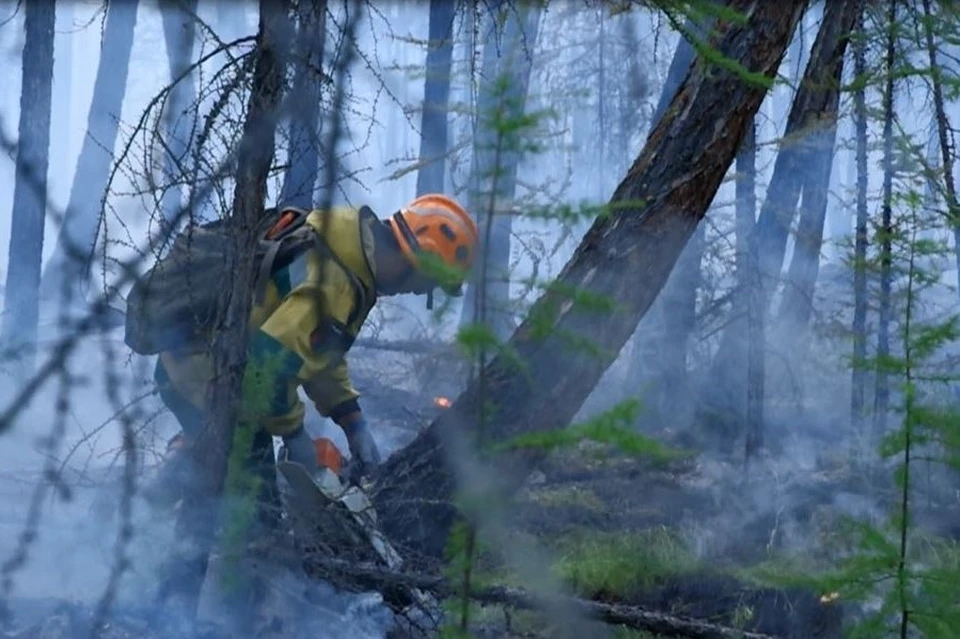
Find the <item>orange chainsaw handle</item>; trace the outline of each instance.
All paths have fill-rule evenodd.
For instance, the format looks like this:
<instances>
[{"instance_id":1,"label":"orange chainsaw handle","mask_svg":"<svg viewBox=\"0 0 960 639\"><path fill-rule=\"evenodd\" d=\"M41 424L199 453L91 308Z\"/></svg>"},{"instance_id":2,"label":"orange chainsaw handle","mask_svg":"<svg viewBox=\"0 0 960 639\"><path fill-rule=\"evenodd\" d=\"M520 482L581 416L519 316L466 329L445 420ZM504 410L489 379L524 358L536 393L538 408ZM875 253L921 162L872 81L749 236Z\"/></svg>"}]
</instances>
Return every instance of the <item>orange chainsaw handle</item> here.
<instances>
[{"instance_id":1,"label":"orange chainsaw handle","mask_svg":"<svg viewBox=\"0 0 960 639\"><path fill-rule=\"evenodd\" d=\"M331 469L335 474L339 475L341 471L343 463L343 459L339 450L333 442L326 438L318 438L313 441L316 458L318 465Z\"/></svg>"}]
</instances>

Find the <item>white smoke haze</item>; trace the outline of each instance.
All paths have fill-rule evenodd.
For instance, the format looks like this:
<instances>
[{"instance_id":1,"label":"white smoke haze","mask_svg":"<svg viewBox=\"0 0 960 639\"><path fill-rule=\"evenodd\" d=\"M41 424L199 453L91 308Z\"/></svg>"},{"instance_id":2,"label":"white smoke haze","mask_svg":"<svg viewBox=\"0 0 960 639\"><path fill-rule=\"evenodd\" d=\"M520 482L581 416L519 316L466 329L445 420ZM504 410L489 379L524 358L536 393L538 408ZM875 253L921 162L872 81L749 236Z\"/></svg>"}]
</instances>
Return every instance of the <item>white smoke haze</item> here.
<instances>
[{"instance_id":1,"label":"white smoke haze","mask_svg":"<svg viewBox=\"0 0 960 639\"><path fill-rule=\"evenodd\" d=\"M818 554L821 538L841 515L878 522L888 516L892 484L868 491L842 466L851 449L868 456L878 477L888 470L874 461L874 443L850 432L850 339L853 290L848 256L855 215L855 171L850 95L843 94L811 336L801 339L775 323L767 335L767 451L746 470L735 456L710 452L699 456L677 484L710 507L700 512L678 503L677 529L698 559L719 562L757 554ZM177 424L152 391L153 360L129 353L120 328L82 339L67 366L80 379L60 416L56 377L43 387L0 439L0 566L19 550L25 531L34 533L24 565L12 571L14 613L21 623L37 622L63 601L95 607L109 582L121 523L123 440L120 406L136 413L138 488L149 478ZM527 111L553 110L542 124L543 151L522 156L516 200L522 207L606 202L643 144L679 36L659 15L646 9L602 19L610 33L635 31L640 74L634 73L621 40L610 37L605 80L595 70L601 9L559 2L542 15L533 61ZM359 30L358 47L364 54L351 71L342 164L352 178L340 181L335 203L368 204L383 218L414 197L417 173L407 168L419 154L419 121L428 3L375 3ZM460 305L438 321L424 308L422 298L385 299L372 315L350 360L356 379L419 398L417 407L373 392L365 405L383 458L406 446L433 415L417 412L435 396L457 396L463 381L449 374L434 386L423 384L431 358L365 348L361 342L409 339L435 344L449 343L456 331ZM65 208L85 131L101 43L102 2L80 0L57 4L49 195L57 210ZM347 593L278 564L257 567L271 587L269 608L288 621L278 636L385 637L397 621L377 593ZM697 324L689 345L690 388L710 383L710 365L732 307L734 184L730 178L720 187L706 221ZM537 295L524 281L554 277L571 256L588 225L586 221L566 225L518 217L512 227L510 295L517 321ZM175 514L154 509L138 494L132 498L132 538L123 553L130 559L117 595L117 610L151 608L159 570L176 545ZM823 13L821 2L812 4L780 68L782 81L767 95L757 116L757 198L762 203L792 100ZM166 48L157 0L141 0L116 150L126 143L142 111L168 81ZM454 147L446 180L450 191L464 188L469 178L476 88L469 81L473 60L471 12L459 12L456 20L450 127ZM507 529L515 511L510 503L477 514L483 535L502 551L500 559L547 601L565 590L550 568L554 559L544 547L516 542ZM643 323L581 409L576 419L589 419L649 387L656 367L642 360ZM110 261L128 259L150 230L134 172L118 172L105 224ZM0 3L0 126L9 139L17 136L24 12L16 1ZM905 79L896 106L898 128L931 148L931 108L923 79ZM257 3L201 0L198 15L226 40L256 32ZM929 265L943 273L938 286L927 292L920 320L935 321L956 312L957 264L946 258ZM695 397L679 396L675 421L642 427L679 445L693 444L702 433L692 430ZM5 273L14 187L14 159L0 159L0 274ZM464 450L453 457L462 483L485 495L495 488L494 477ZM69 496L49 486L35 531L26 526L31 500L47 469L52 467ZM0 368L0 410L22 391L30 372L11 365ZM868 158L871 216L878 210L883 171L880 144L873 144ZM342 430L315 413L308 401L307 430L348 450ZM88 302L120 277L100 249ZM55 315L41 320L39 362L47 361L60 334ZM229 626L232 610L208 589L202 611L206 620ZM935 530L960 534L949 513L921 512L920 519ZM588 622L554 604L546 613L572 629ZM44 260L52 255L59 225L51 217L45 227ZM924 489L951 494L950 484L929 470ZM118 380L116 406L108 399L109 373ZM953 241L944 227L926 232L932 240ZM879 140L881 121L870 119L870 140ZM275 200L280 180L271 180L267 203ZM205 78L223 61L219 57L201 69ZM952 389L945 385L941 402L956 403ZM113 357L105 356L102 338L113 344ZM960 351L942 355L947 369ZM871 106L879 106L878 91L867 93ZM792 258L794 240L790 237L784 264ZM143 148L134 151L132 163L142 162ZM591 633L607 631L589 623Z\"/></svg>"}]
</instances>

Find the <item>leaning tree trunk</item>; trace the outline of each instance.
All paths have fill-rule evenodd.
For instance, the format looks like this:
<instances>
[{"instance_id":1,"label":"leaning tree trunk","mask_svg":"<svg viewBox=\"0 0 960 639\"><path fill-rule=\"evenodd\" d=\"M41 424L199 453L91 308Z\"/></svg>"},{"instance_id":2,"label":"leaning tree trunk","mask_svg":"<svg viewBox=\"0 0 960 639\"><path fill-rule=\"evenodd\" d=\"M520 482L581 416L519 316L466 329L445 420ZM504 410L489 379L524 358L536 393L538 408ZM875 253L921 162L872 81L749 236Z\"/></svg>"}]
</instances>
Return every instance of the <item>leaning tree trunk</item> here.
<instances>
[{"instance_id":1,"label":"leaning tree trunk","mask_svg":"<svg viewBox=\"0 0 960 639\"><path fill-rule=\"evenodd\" d=\"M22 356L22 363L27 371L32 370L35 361L39 314L39 290L47 197L47 178L49 159L54 51L55 6L53 0L34 0L25 6L25 42L22 57L22 85L20 99L19 132L9 250L0 346Z\"/></svg>"},{"instance_id":2,"label":"leaning tree trunk","mask_svg":"<svg viewBox=\"0 0 960 639\"><path fill-rule=\"evenodd\" d=\"M954 132L946 112L943 85L943 69L938 60L937 51L931 22L933 18L929 0L923 0L925 41L931 69L937 138L942 160L941 171L943 175L943 193L947 206L947 219L953 229L958 281L960 283L960 203L958 199L955 180L953 148L950 137Z\"/></svg>"},{"instance_id":3,"label":"leaning tree trunk","mask_svg":"<svg viewBox=\"0 0 960 639\"><path fill-rule=\"evenodd\" d=\"M325 42L326 0L318 2L300 2L297 13L299 22L295 60L297 66L291 97L291 118L289 128L288 167L281 190L281 201L310 210L314 205L314 195L319 173L319 119L321 96L323 58Z\"/></svg>"},{"instance_id":4,"label":"leaning tree trunk","mask_svg":"<svg viewBox=\"0 0 960 639\"><path fill-rule=\"evenodd\" d=\"M444 192L446 165L446 155L448 151L448 114L452 64L454 19L457 5L451 0L431 0L429 11L429 38L425 69L424 92L421 119L421 139L416 191L418 195Z\"/></svg>"},{"instance_id":5,"label":"leaning tree trunk","mask_svg":"<svg viewBox=\"0 0 960 639\"><path fill-rule=\"evenodd\" d=\"M168 183L163 185L163 194L160 205L164 226L176 218L183 205L183 190L181 183L189 174L183 169L189 161L189 142L193 126L194 110L197 93L194 75L187 72L192 62L196 29L197 0L159 0L171 82L175 83L171 90L163 112L164 126L166 133L166 146L164 150L165 168Z\"/></svg>"},{"instance_id":6,"label":"leaning tree trunk","mask_svg":"<svg viewBox=\"0 0 960 639\"><path fill-rule=\"evenodd\" d=\"M467 286L461 313L461 325L477 322L487 325L498 340L506 340L513 331L514 324L509 307L509 264L518 166L521 158L522 140L530 131L518 125L524 113L541 13L539 5L523 4L519 11L507 3L501 3L490 26L491 31L505 19L502 46L489 36L484 44L483 79L478 100L478 131L471 173L470 209L476 213L480 234L480 252L473 268L474 276Z\"/></svg>"},{"instance_id":7,"label":"leaning tree trunk","mask_svg":"<svg viewBox=\"0 0 960 639\"><path fill-rule=\"evenodd\" d=\"M890 353L891 296L892 282L892 236L893 232L892 211L894 160L893 117L895 81L894 68L896 53L896 0L890 0L888 16L888 35L885 60L886 81L883 102L883 174L881 226L878 232L879 245L880 279L878 306L877 358L876 383L874 401L874 434L883 437L886 431L890 394L889 381L884 360Z\"/></svg>"},{"instance_id":8,"label":"leaning tree trunk","mask_svg":"<svg viewBox=\"0 0 960 639\"><path fill-rule=\"evenodd\" d=\"M854 258L854 313L852 325L853 341L853 360L851 374L851 421L856 434L862 435L865 405L866 373L865 365L866 351L867 281L868 212L867 207L868 176L867 147L867 119L864 82L866 70L866 46L862 39L857 39L854 48L854 73L857 83L854 93L856 180L856 220ZM859 31L863 29L864 15L862 11L859 20Z\"/></svg>"},{"instance_id":9,"label":"leaning tree trunk","mask_svg":"<svg viewBox=\"0 0 960 639\"><path fill-rule=\"evenodd\" d=\"M820 116L819 130L812 133L809 143L810 165L804 176L802 187L802 201L794 250L779 311L782 324L792 339L808 325L813 310L813 297L818 274L834 157L843 66L843 54L829 82L838 90L831 92ZM840 26L844 43L849 41L849 37L862 10L857 2L851 2L855 7L840 18L846 21Z\"/></svg>"},{"instance_id":10,"label":"leaning tree trunk","mask_svg":"<svg viewBox=\"0 0 960 639\"><path fill-rule=\"evenodd\" d=\"M53 299L65 286L73 288L86 285L90 280L93 254L101 222L102 206L108 184L124 98L139 1L129 0L121 2L110 2L107 7L106 22L91 104L88 114L87 130L78 160L67 208L53 253L44 270L41 291L44 299Z\"/></svg>"},{"instance_id":11,"label":"leaning tree trunk","mask_svg":"<svg viewBox=\"0 0 960 639\"><path fill-rule=\"evenodd\" d=\"M806 169L812 160L807 135L818 126L819 119L841 88L834 79L843 57L848 35L857 11L857 0L828 0L824 16L799 89L795 95L767 193L757 221L758 263L763 289L763 307L766 312L780 275L792 220L796 211ZM702 388L700 414L715 416L717 427L722 431L734 430L729 424L739 422L738 398L745 397L746 390L737 384L744 377L736 374L738 360L734 353L743 346L737 342L746 331L737 323L746 322L747 312L739 308L721 338L719 347L714 357L709 384Z\"/></svg>"},{"instance_id":12,"label":"leaning tree trunk","mask_svg":"<svg viewBox=\"0 0 960 639\"><path fill-rule=\"evenodd\" d=\"M451 502L457 483L458 460L448 458L448 447L473 428L479 418L474 412L480 400L495 400L490 413L485 412L489 441L506 442L520 434L566 427L652 303L713 198L767 89L733 71L699 59L642 151L611 198L612 214L597 219L560 275L558 285L539 299L509 342L509 352L492 360L481 378L490 397L480 397L480 384L474 383L412 443L385 463L376 481L374 499L382 526L395 540L431 554L441 553L456 514ZM773 78L806 2L799 0L770 3L743 2L732 2L734 8L748 15L748 22L725 24L717 48L759 77ZM516 489L542 452L529 450L502 463L483 476L501 480L506 491ZM617 301L614 313L598 314L573 303L563 291L582 290ZM589 340L594 348L584 350L577 340Z\"/></svg>"},{"instance_id":13,"label":"leaning tree trunk","mask_svg":"<svg viewBox=\"0 0 960 639\"><path fill-rule=\"evenodd\" d=\"M223 491L234 431L240 414L241 385L245 369L249 314L252 304L253 257L257 237L255 231L264 209L268 174L274 156L275 134L285 71L285 46L289 42L288 3L274 0L261 0L255 64L246 117L239 149L233 206L228 221L234 242L230 272L236 274L233 281L225 284L221 299L216 338L213 348L214 381L208 391L208 426L202 430L190 451L198 471L193 490L187 491L177 521L178 536L187 548L167 576L161 597L178 597L190 613L195 615L199 596L219 520L220 498Z\"/></svg>"}]
</instances>

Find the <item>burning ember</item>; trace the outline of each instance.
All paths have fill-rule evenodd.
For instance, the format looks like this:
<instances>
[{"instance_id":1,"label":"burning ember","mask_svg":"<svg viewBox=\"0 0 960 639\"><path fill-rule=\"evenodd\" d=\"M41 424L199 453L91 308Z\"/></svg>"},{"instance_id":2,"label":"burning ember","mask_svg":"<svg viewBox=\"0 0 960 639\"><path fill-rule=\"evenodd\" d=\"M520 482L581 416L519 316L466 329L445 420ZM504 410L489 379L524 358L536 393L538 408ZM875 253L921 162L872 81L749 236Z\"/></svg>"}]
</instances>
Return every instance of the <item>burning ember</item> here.
<instances>
[{"instance_id":1,"label":"burning ember","mask_svg":"<svg viewBox=\"0 0 960 639\"><path fill-rule=\"evenodd\" d=\"M821 603L830 603L837 600L840 596L838 592L832 592L821 595L820 600Z\"/></svg>"},{"instance_id":2,"label":"burning ember","mask_svg":"<svg viewBox=\"0 0 960 639\"><path fill-rule=\"evenodd\" d=\"M438 407L446 409L451 407L452 403L450 399L442 396L438 396L433 399L433 403Z\"/></svg>"}]
</instances>

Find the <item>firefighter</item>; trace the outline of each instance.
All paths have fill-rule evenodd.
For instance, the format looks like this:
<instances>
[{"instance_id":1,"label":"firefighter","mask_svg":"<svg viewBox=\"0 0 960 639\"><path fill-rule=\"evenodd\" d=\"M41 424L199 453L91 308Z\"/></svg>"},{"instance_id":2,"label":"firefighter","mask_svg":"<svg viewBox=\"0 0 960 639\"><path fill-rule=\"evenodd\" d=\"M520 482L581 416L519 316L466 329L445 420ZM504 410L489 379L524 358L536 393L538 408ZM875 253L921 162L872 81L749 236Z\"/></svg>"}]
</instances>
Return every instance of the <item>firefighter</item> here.
<instances>
[{"instance_id":1,"label":"firefighter","mask_svg":"<svg viewBox=\"0 0 960 639\"><path fill-rule=\"evenodd\" d=\"M378 297L409 293L431 296L435 288L442 288L449 294L458 295L462 280L474 260L479 235L474 221L456 201L442 194L421 195L388 219L381 220L368 208L337 208L326 212L310 211L306 221L320 234L331 251L326 256L315 250L306 252L273 276L251 314L248 372L265 384L269 407L258 421L268 434L283 438L288 459L315 471L317 464L313 441L304 428L305 407L297 392L300 386L320 414L331 419L344 430L351 454L351 465L362 474L367 474L380 463L380 455L360 406L358 393L351 383L345 357ZM204 396L213 371L209 351L186 348L159 353L154 377L162 400L179 421L182 431L172 440L173 448L189 446L203 424ZM432 262L442 264L441 272L424 266Z\"/></svg>"}]
</instances>

